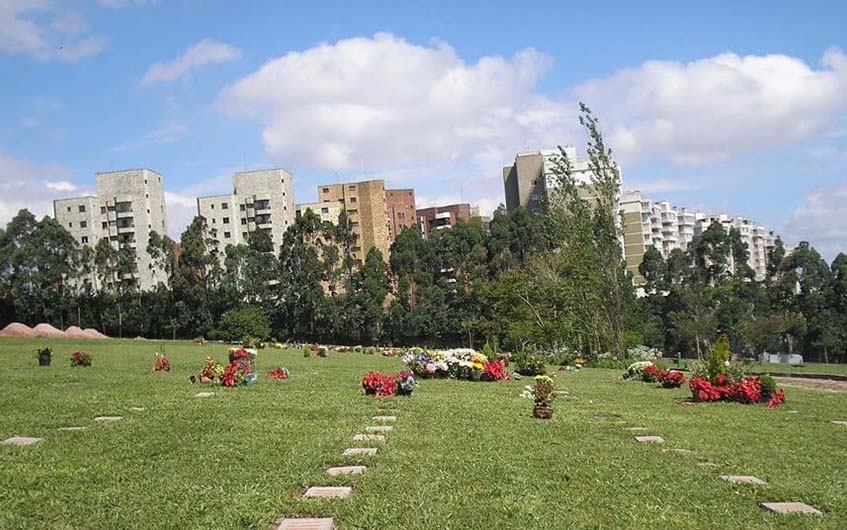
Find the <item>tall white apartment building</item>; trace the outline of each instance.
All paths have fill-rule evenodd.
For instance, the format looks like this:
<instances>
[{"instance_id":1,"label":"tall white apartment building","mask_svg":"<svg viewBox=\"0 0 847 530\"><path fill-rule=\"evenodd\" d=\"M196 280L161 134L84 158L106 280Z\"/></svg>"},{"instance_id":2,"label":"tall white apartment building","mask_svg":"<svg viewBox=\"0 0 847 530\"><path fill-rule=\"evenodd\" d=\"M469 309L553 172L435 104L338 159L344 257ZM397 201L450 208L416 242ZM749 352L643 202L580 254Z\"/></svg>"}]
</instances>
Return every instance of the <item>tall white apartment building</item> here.
<instances>
[{"instance_id":1,"label":"tall white apartment building","mask_svg":"<svg viewBox=\"0 0 847 530\"><path fill-rule=\"evenodd\" d=\"M627 191L622 193L620 204L623 218L624 234L624 254L628 268L635 278L637 283L642 283L645 279L639 274L638 268L648 247L653 247L659 250L664 258L668 258L673 249L686 250L693 238L706 230L713 221L719 222L727 233L732 228L738 229L742 239L747 245L750 256L747 264L753 269L757 279L763 279L766 275L768 250L774 245L775 235L759 224L741 217L734 217L723 214L707 214L700 212L693 212L680 207L676 207L665 201L657 202L651 201L639 191ZM734 270L735 265L730 256L730 270Z\"/></svg>"},{"instance_id":2,"label":"tall white apartment building","mask_svg":"<svg viewBox=\"0 0 847 530\"><path fill-rule=\"evenodd\" d=\"M80 244L94 247L102 239L107 239L116 250L125 244L136 250L137 270L132 276L139 288L146 290L155 286L158 282L166 280L164 271L155 265L146 250L150 232L155 231L162 235L167 233L165 205L162 176L153 170L143 168L110 172L96 173L97 195L84 197L54 200L54 218L67 229Z\"/></svg>"},{"instance_id":3,"label":"tall white apartment building","mask_svg":"<svg viewBox=\"0 0 847 530\"><path fill-rule=\"evenodd\" d=\"M273 242L275 254L279 251L285 231L295 221L295 209L293 185L293 175L284 168L238 172L233 175L233 193L229 195L220 195L197 198L198 215L206 218L211 238L215 240L222 258L227 245L247 244L251 232L258 231L265 231Z\"/></svg>"}]
</instances>

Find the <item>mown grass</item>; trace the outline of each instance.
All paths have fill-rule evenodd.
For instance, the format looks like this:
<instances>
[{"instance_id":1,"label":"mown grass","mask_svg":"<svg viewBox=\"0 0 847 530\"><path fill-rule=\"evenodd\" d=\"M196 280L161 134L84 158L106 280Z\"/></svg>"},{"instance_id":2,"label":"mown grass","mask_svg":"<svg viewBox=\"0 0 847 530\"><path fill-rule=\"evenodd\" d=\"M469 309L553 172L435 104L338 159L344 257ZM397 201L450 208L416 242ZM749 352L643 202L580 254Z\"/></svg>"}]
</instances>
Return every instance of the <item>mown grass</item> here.
<instances>
[{"instance_id":1,"label":"mown grass","mask_svg":"<svg viewBox=\"0 0 847 530\"><path fill-rule=\"evenodd\" d=\"M818 374L835 375L842 375L847 376L847 364L842 364L806 363L803 365L793 365L786 363L754 363L748 366L750 371L765 373L769 372L778 373Z\"/></svg>"},{"instance_id":2,"label":"mown grass","mask_svg":"<svg viewBox=\"0 0 847 530\"><path fill-rule=\"evenodd\" d=\"M262 350L256 362L262 379L249 389L213 389L219 394L206 400L191 397L201 389L186 382L189 375L198 371L206 355L225 358L226 346L166 343L173 367L170 374L151 373L155 342L127 341L86 342L50 341L56 352L51 368L38 368L31 352L44 341L0 339L0 439L17 434L45 438L39 445L23 448L0 446L0 528L65 529L261 529L281 515L333 516L339 528L467 529L664 528L847 528L847 428L830 422L847 419L847 395L787 388L787 405L774 410L734 404L682 405L673 400L688 397L687 389L663 390L644 383L618 381L616 371L556 372L557 386L573 396L557 401L555 418L547 423L531 418L531 404L518 396L525 381L486 383L435 380L422 382L412 398L381 401L362 396L359 381L367 369L398 370L400 360L354 353L305 358L297 351ZM342 449L357 445L350 440L382 409L394 410L399 419L375 458L344 458ZM759 502L801 499L825 512L824 517L776 516L762 511ZM344 500L303 499L300 494L310 485L353 485L353 496ZM363 476L329 478L322 472L328 465L359 462L371 466ZM664 446L638 445L624 426L642 426L666 439ZM718 478L724 473L756 475L769 483L763 487L734 486ZM82 347L95 355L91 368L69 368L70 351ZM281 364L292 370L290 381L269 381L263 374ZM123 415L125 420L112 424L94 424L96 415ZM599 414L618 414L623 424L593 418ZM85 432L57 432L61 426L86 426ZM717 469L697 466L702 460L721 464ZM662 451L673 448L692 450L689 455ZM145 412L129 412L131 406L147 407Z\"/></svg>"}]
</instances>

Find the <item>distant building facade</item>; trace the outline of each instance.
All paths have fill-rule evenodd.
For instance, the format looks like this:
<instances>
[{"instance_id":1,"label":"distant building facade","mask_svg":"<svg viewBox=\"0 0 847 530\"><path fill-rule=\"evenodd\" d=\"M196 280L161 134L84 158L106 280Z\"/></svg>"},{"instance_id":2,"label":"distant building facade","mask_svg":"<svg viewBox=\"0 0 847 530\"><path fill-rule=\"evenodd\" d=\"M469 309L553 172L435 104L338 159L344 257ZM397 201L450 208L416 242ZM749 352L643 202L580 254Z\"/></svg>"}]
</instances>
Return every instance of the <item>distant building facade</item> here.
<instances>
[{"instance_id":1,"label":"distant building facade","mask_svg":"<svg viewBox=\"0 0 847 530\"><path fill-rule=\"evenodd\" d=\"M54 218L68 230L80 244L94 247L102 239L106 239L116 250L125 244L136 251L137 269L133 276L136 285L143 290L152 289L158 282L166 280L164 271L155 264L146 250L150 234L153 230L164 236L167 232L166 214L162 175L148 168L96 173L97 196L54 200Z\"/></svg>"},{"instance_id":2,"label":"distant building facade","mask_svg":"<svg viewBox=\"0 0 847 530\"><path fill-rule=\"evenodd\" d=\"M467 203L455 204L418 209L416 213L418 225L424 238L429 237L434 231L446 229L453 227L459 221L465 221L474 216L474 209ZM476 216L478 216L478 210L476 210Z\"/></svg>"},{"instance_id":3,"label":"distant building facade","mask_svg":"<svg viewBox=\"0 0 847 530\"><path fill-rule=\"evenodd\" d=\"M211 238L215 240L219 252L222 257L227 245L247 244L251 233L255 231L262 231L268 234L273 243L275 254L279 251L285 231L295 221L295 207L293 185L294 176L284 168L238 172L233 175L233 194L201 197L197 199L197 213L206 219Z\"/></svg>"},{"instance_id":4,"label":"distant building facade","mask_svg":"<svg viewBox=\"0 0 847 530\"><path fill-rule=\"evenodd\" d=\"M522 205L531 213L538 213L550 197L552 190L558 187L558 178L554 171L561 154L559 149L517 153L513 165L503 167L503 176L506 206L510 211ZM577 156L575 148L569 146L563 148L571 165L573 177L579 182L590 183L590 177L591 173L588 164L588 159Z\"/></svg>"},{"instance_id":5,"label":"distant building facade","mask_svg":"<svg viewBox=\"0 0 847 530\"><path fill-rule=\"evenodd\" d=\"M394 189L390 190L386 189L385 191L388 225L388 233L390 241L393 242L402 230L406 228L412 228L416 226L416 212L415 193L413 189Z\"/></svg>"},{"instance_id":6,"label":"distant building facade","mask_svg":"<svg viewBox=\"0 0 847 530\"><path fill-rule=\"evenodd\" d=\"M343 203L335 201L337 202L313 203L302 203L296 205L296 217L299 219L308 210L310 210L321 219L321 221L329 222L333 224L337 224L341 213L343 210Z\"/></svg>"},{"instance_id":7,"label":"distant building facade","mask_svg":"<svg viewBox=\"0 0 847 530\"><path fill-rule=\"evenodd\" d=\"M391 239L389 233L388 211L384 181L380 180L321 185L318 187L318 203L341 203L347 214L351 229L356 240L351 250L352 257L363 261L371 248L379 248L384 260L388 259Z\"/></svg>"}]
</instances>

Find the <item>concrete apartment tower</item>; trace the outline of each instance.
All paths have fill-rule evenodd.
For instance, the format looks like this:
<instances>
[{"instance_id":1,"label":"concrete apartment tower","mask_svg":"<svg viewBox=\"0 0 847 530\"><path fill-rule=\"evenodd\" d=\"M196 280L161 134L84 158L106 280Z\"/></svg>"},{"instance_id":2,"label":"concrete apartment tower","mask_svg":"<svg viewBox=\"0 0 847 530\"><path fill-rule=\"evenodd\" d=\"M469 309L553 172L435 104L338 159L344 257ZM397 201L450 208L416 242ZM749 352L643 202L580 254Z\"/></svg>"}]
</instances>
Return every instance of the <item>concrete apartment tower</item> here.
<instances>
[{"instance_id":1,"label":"concrete apartment tower","mask_svg":"<svg viewBox=\"0 0 847 530\"><path fill-rule=\"evenodd\" d=\"M517 153L514 163L503 168L503 176L507 210L511 210L523 205L531 214L540 212L546 200L550 198L551 191L558 187L557 178L553 171L556 166L556 161L561 155L559 149ZM571 164L574 177L578 182L590 183L590 172L587 159L577 156L575 148L568 146L564 150Z\"/></svg>"},{"instance_id":2,"label":"concrete apartment tower","mask_svg":"<svg viewBox=\"0 0 847 530\"><path fill-rule=\"evenodd\" d=\"M393 242L403 229L415 227L417 223L416 218L416 211L415 194L413 189L393 189L395 190L385 190L388 221L388 228L390 241Z\"/></svg>"},{"instance_id":3,"label":"concrete apartment tower","mask_svg":"<svg viewBox=\"0 0 847 530\"><path fill-rule=\"evenodd\" d=\"M67 229L80 244L94 247L102 239L107 239L116 250L125 244L135 249L137 257L137 271L134 279L141 290L152 289L158 282L166 280L164 271L155 266L146 250L150 232L155 231L162 235L167 233L165 205L162 176L156 172L148 169L134 169L119 171L96 173L97 196L54 200L54 215L57 221Z\"/></svg>"},{"instance_id":4,"label":"concrete apartment tower","mask_svg":"<svg viewBox=\"0 0 847 530\"><path fill-rule=\"evenodd\" d=\"M649 247L655 247L666 260L674 249L686 250L694 237L706 230L713 221L719 222L727 234L731 228L737 228L743 240L747 245L750 256L748 262L759 281L765 277L767 269L767 253L775 244L775 234L760 225L742 217L734 217L723 214L707 214L700 212L693 212L680 207L675 207L664 201L657 202L651 201L639 191L622 192L620 204L624 222L624 251L628 270L632 273L637 284L643 283L644 279L638 270L644 254ZM735 265L730 258L730 270L734 271Z\"/></svg>"},{"instance_id":5,"label":"concrete apartment tower","mask_svg":"<svg viewBox=\"0 0 847 530\"><path fill-rule=\"evenodd\" d=\"M226 245L248 244L250 232L263 231L269 235L274 245L274 252L278 254L286 229L294 223L295 213L293 184L294 176L284 168L238 172L233 175L233 194L199 197L197 201L198 215L205 217L210 230L210 235L216 242L220 255L224 256Z\"/></svg>"},{"instance_id":6,"label":"concrete apartment tower","mask_svg":"<svg viewBox=\"0 0 847 530\"><path fill-rule=\"evenodd\" d=\"M388 260L390 243L387 201L384 181L380 180L365 181L336 184L318 185L318 203L341 203L347 214L356 242L351 250L353 257L363 261L371 248L379 249L384 259Z\"/></svg>"},{"instance_id":7,"label":"concrete apartment tower","mask_svg":"<svg viewBox=\"0 0 847 530\"><path fill-rule=\"evenodd\" d=\"M300 218L308 210L310 210L320 218L322 222L329 222L333 224L338 224L339 218L343 208L342 202L327 202L319 203L302 203L296 205L296 218Z\"/></svg>"},{"instance_id":8,"label":"concrete apartment tower","mask_svg":"<svg viewBox=\"0 0 847 530\"><path fill-rule=\"evenodd\" d=\"M424 238L429 237L433 231L448 229L455 226L458 221L465 221L473 217L479 217L478 210L474 213L469 203L456 204L418 209L416 213L418 224Z\"/></svg>"}]
</instances>

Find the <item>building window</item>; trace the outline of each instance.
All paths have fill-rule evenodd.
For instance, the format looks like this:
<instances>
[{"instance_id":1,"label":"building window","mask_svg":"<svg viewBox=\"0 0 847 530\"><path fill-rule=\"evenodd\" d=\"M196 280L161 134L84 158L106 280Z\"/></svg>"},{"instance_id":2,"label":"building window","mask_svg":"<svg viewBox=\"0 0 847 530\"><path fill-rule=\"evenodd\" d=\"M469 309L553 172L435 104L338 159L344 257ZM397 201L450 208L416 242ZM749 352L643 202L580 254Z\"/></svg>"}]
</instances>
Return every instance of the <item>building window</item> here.
<instances>
[{"instance_id":1,"label":"building window","mask_svg":"<svg viewBox=\"0 0 847 530\"><path fill-rule=\"evenodd\" d=\"M222 223L225 224L229 224L229 219L228 217L225 217L222 219Z\"/></svg>"},{"instance_id":2,"label":"building window","mask_svg":"<svg viewBox=\"0 0 847 530\"><path fill-rule=\"evenodd\" d=\"M251 223L255 222L255 218L253 217L248 217L247 221Z\"/></svg>"},{"instance_id":3,"label":"building window","mask_svg":"<svg viewBox=\"0 0 847 530\"><path fill-rule=\"evenodd\" d=\"M71 206L68 206L67 208L67 212L71 212Z\"/></svg>"},{"instance_id":4,"label":"building window","mask_svg":"<svg viewBox=\"0 0 847 530\"><path fill-rule=\"evenodd\" d=\"M147 214L150 214L150 209L147 209Z\"/></svg>"},{"instance_id":5,"label":"building window","mask_svg":"<svg viewBox=\"0 0 847 530\"><path fill-rule=\"evenodd\" d=\"M248 233L246 232L242 232L242 237L245 239L249 238L248 237Z\"/></svg>"},{"instance_id":6,"label":"building window","mask_svg":"<svg viewBox=\"0 0 847 530\"><path fill-rule=\"evenodd\" d=\"M79 213L85 213L86 209L85 205L79 205Z\"/></svg>"},{"instance_id":7,"label":"building window","mask_svg":"<svg viewBox=\"0 0 847 530\"><path fill-rule=\"evenodd\" d=\"M231 237L231 233L229 232L224 232L224 238L229 239Z\"/></svg>"},{"instance_id":8,"label":"building window","mask_svg":"<svg viewBox=\"0 0 847 530\"><path fill-rule=\"evenodd\" d=\"M216 224L216 219L214 218L211 219L212 223L212 224Z\"/></svg>"},{"instance_id":9,"label":"building window","mask_svg":"<svg viewBox=\"0 0 847 530\"><path fill-rule=\"evenodd\" d=\"M352 203L356 203L357 202L357 198L355 197L350 197L349 201Z\"/></svg>"},{"instance_id":10,"label":"building window","mask_svg":"<svg viewBox=\"0 0 847 530\"><path fill-rule=\"evenodd\" d=\"M81 221L80 222L80 228L87 228L87 221L83 221L85 220Z\"/></svg>"},{"instance_id":11,"label":"building window","mask_svg":"<svg viewBox=\"0 0 847 530\"><path fill-rule=\"evenodd\" d=\"M325 193L329 193L329 188L323 188L322 192Z\"/></svg>"},{"instance_id":12,"label":"building window","mask_svg":"<svg viewBox=\"0 0 847 530\"><path fill-rule=\"evenodd\" d=\"M329 213L329 209L330 208L325 207L321 208L321 213L323 214L327 214Z\"/></svg>"},{"instance_id":13,"label":"building window","mask_svg":"<svg viewBox=\"0 0 847 530\"><path fill-rule=\"evenodd\" d=\"M245 206L246 205L242 204L240 206L240 211L245 211Z\"/></svg>"},{"instance_id":14,"label":"building window","mask_svg":"<svg viewBox=\"0 0 847 530\"><path fill-rule=\"evenodd\" d=\"M355 190L356 188L356 186L354 185L349 185L348 188L348 190Z\"/></svg>"},{"instance_id":15,"label":"building window","mask_svg":"<svg viewBox=\"0 0 847 530\"><path fill-rule=\"evenodd\" d=\"M226 210L228 209L228 203L221 203L221 209Z\"/></svg>"},{"instance_id":16,"label":"building window","mask_svg":"<svg viewBox=\"0 0 847 530\"><path fill-rule=\"evenodd\" d=\"M108 225L108 223L106 222L102 222L102 229L107 229Z\"/></svg>"},{"instance_id":17,"label":"building window","mask_svg":"<svg viewBox=\"0 0 847 530\"><path fill-rule=\"evenodd\" d=\"M106 214L107 212L107 211L106 207L101 207L101 214Z\"/></svg>"},{"instance_id":18,"label":"building window","mask_svg":"<svg viewBox=\"0 0 847 530\"><path fill-rule=\"evenodd\" d=\"M241 224L246 226L247 222L246 218L241 218Z\"/></svg>"},{"instance_id":19,"label":"building window","mask_svg":"<svg viewBox=\"0 0 847 530\"><path fill-rule=\"evenodd\" d=\"M73 226L72 222L69 222L68 224L69 228L72 228Z\"/></svg>"},{"instance_id":20,"label":"building window","mask_svg":"<svg viewBox=\"0 0 847 530\"><path fill-rule=\"evenodd\" d=\"M149 194L145 194L145 196L148 200L149 198Z\"/></svg>"},{"instance_id":21,"label":"building window","mask_svg":"<svg viewBox=\"0 0 847 530\"><path fill-rule=\"evenodd\" d=\"M215 207L214 203L210 203L210 209L214 210L215 208Z\"/></svg>"},{"instance_id":22,"label":"building window","mask_svg":"<svg viewBox=\"0 0 847 530\"><path fill-rule=\"evenodd\" d=\"M87 236L82 236L81 239L81 243L83 244L87 244L89 240Z\"/></svg>"}]
</instances>

